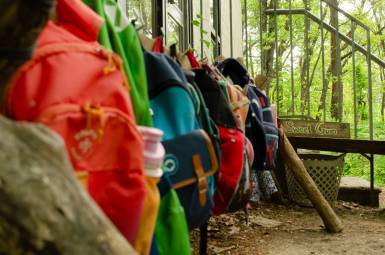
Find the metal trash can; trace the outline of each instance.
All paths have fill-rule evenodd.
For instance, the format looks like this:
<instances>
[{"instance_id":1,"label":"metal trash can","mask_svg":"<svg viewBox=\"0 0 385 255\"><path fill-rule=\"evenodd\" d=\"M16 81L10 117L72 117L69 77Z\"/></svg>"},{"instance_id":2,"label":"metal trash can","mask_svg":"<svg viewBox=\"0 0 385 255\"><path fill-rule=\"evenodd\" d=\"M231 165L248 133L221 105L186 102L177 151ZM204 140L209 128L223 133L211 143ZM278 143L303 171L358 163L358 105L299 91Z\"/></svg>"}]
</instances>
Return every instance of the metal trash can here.
<instances>
[{"instance_id":1,"label":"metal trash can","mask_svg":"<svg viewBox=\"0 0 385 255\"><path fill-rule=\"evenodd\" d=\"M342 173L343 173L344 159L345 154L334 156L335 155L315 154L299 154L299 156L302 160L308 172L317 185L319 189L331 206L334 207L337 199ZM307 197L305 193L294 178L291 170L285 167L289 198L294 202L301 206L312 207L312 203Z\"/></svg>"}]
</instances>

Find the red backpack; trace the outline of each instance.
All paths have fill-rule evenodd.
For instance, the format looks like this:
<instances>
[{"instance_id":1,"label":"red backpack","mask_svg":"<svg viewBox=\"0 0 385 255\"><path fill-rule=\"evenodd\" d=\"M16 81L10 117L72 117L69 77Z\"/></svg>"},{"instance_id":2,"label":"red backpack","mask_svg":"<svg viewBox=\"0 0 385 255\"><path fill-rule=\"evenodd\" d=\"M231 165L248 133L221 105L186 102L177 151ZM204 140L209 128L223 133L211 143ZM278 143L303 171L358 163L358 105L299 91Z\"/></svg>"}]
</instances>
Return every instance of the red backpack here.
<instances>
[{"instance_id":1,"label":"red backpack","mask_svg":"<svg viewBox=\"0 0 385 255\"><path fill-rule=\"evenodd\" d=\"M211 117L219 129L219 133L221 154L220 168L217 179L215 192L213 197L214 201L213 214L218 215L223 213L229 210L234 197L239 189L239 185L241 180L244 163L244 159L245 137L241 130L237 127L237 123L225 94L216 80L210 76L210 73L203 69L194 69L195 75L194 79L202 94L208 109Z\"/></svg>"},{"instance_id":2,"label":"red backpack","mask_svg":"<svg viewBox=\"0 0 385 255\"><path fill-rule=\"evenodd\" d=\"M68 31L63 23L56 24L49 22L40 36L37 48L32 59L21 68L14 78L10 86L7 101L7 115L13 119L25 121L40 122L48 126L61 135L65 143L76 173L86 187L89 193L131 244L135 239L142 210L146 191L144 178L143 143L137 129L129 96L127 90L125 77L121 69L121 61L118 56L98 45L96 40L92 43L83 40ZM78 17L86 20L91 18L81 11L86 7L79 4L78 8L71 8L75 12L80 12ZM70 22L77 22L73 18ZM80 27L82 32L86 31Z\"/></svg>"}]
</instances>

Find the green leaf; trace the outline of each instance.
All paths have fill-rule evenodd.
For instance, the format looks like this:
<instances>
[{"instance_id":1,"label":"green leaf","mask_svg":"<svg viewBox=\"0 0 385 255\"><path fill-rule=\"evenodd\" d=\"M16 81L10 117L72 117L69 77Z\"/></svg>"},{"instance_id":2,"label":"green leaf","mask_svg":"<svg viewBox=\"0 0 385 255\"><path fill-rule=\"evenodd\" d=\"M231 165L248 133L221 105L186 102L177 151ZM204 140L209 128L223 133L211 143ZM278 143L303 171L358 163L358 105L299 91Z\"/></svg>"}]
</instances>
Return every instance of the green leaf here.
<instances>
[{"instance_id":1,"label":"green leaf","mask_svg":"<svg viewBox=\"0 0 385 255\"><path fill-rule=\"evenodd\" d=\"M211 43L209 41L203 40L204 45L208 48L210 48L211 47Z\"/></svg>"},{"instance_id":2,"label":"green leaf","mask_svg":"<svg viewBox=\"0 0 385 255\"><path fill-rule=\"evenodd\" d=\"M192 21L193 26L199 27L201 23L199 22L201 21L195 20Z\"/></svg>"}]
</instances>

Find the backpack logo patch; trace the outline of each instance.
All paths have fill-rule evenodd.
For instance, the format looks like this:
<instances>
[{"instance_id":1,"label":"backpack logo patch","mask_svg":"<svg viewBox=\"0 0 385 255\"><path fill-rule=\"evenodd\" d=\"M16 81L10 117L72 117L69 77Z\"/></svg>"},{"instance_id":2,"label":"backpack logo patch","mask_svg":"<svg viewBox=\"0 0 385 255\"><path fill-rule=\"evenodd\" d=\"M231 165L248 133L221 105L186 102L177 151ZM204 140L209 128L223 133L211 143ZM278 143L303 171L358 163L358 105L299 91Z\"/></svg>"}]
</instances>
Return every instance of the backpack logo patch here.
<instances>
[{"instance_id":1,"label":"backpack logo patch","mask_svg":"<svg viewBox=\"0 0 385 255\"><path fill-rule=\"evenodd\" d=\"M165 157L163 167L164 172L168 173L170 176L176 173L179 167L179 162L177 158L174 154L167 154Z\"/></svg>"},{"instance_id":2,"label":"backpack logo patch","mask_svg":"<svg viewBox=\"0 0 385 255\"><path fill-rule=\"evenodd\" d=\"M83 129L74 135L74 139L75 143L73 145L70 150L73 157L78 161L84 160L85 159L89 157L92 153L94 145L98 138L98 135L96 131L92 129Z\"/></svg>"}]
</instances>

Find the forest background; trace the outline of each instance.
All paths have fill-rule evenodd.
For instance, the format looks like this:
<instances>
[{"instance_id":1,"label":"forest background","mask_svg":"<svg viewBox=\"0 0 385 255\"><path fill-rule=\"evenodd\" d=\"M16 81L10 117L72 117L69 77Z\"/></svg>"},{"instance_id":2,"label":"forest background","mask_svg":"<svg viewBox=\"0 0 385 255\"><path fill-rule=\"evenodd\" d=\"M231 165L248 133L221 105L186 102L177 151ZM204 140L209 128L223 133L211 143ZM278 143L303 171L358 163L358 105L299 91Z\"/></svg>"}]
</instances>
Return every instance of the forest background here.
<instances>
[{"instance_id":1,"label":"forest background","mask_svg":"<svg viewBox=\"0 0 385 255\"><path fill-rule=\"evenodd\" d=\"M244 62L253 78L258 74L266 75L269 79L268 92L272 102L278 105L280 116L303 116L304 118L322 121L350 123L351 138L371 139L370 130L373 129L373 140L385 140L385 0L237 0L242 2L243 24ZM139 17L145 32L152 29L151 0L130 0L126 6L129 17ZM370 179L369 160L358 154L347 154L345 158L344 174ZM296 13L298 9L306 10L325 24L337 28L340 33L353 41L363 49L368 49L369 44L371 53L383 62L382 66L372 61L368 63L367 56L339 37L305 15ZM385 156L375 155L375 184L385 187ZM180 30L172 21L169 25L168 45L179 40ZM211 34L211 42L208 31L201 29L201 34L206 35L203 44L214 52L217 48L214 40L215 34ZM226 0L210 0L211 16L210 24L214 24L215 4L226 4ZM337 6L367 27L367 31L359 24L330 6L330 4ZM274 9L292 9L292 15L274 15ZM192 22L192 26L201 28L202 17L198 14ZM168 0L174 3L181 3L181 0ZM370 114L369 105L372 105L372 114Z\"/></svg>"},{"instance_id":2,"label":"forest background","mask_svg":"<svg viewBox=\"0 0 385 255\"><path fill-rule=\"evenodd\" d=\"M381 60L385 60L385 0L345 0L341 1L331 0L247 0L243 1L243 8L244 59L252 78L259 73L268 76L270 81L268 91L270 97L273 103L278 104L280 116L303 116L311 119L350 123L351 131L351 138L364 139L370 139L370 119L369 106L372 101L373 139L378 140L385 140L385 71L384 67L377 64L373 61L367 62L367 55L360 53L350 44L343 41L333 32L329 32L325 27L301 14L274 15L274 9L306 9L325 23L337 28L339 32L347 36L365 49L370 45L370 52ZM369 179L369 161L359 154L348 154L345 159L344 175L357 176ZM385 186L385 156L375 155L375 181L377 185ZM369 33L345 15L331 7L327 2L333 4L348 13L368 27ZM369 77L372 84L372 93L369 89ZM270 9L270 15L265 12ZM353 109L356 101L356 110Z\"/></svg>"}]
</instances>

